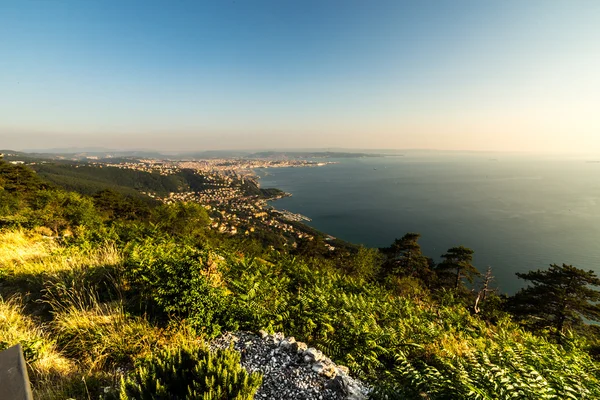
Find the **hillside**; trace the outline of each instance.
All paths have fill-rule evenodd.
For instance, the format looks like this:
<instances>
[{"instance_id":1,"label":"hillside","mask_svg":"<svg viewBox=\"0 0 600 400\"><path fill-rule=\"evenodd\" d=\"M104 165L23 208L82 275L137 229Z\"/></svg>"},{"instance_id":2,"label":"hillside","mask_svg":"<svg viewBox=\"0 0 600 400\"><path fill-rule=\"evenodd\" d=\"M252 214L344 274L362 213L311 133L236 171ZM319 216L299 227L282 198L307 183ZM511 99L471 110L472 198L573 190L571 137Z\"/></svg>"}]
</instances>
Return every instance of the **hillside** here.
<instances>
[{"instance_id":1,"label":"hillside","mask_svg":"<svg viewBox=\"0 0 600 400\"><path fill-rule=\"evenodd\" d=\"M37 174L23 166L0 162L0 350L20 342L24 348L36 399L143 398L149 391L162 400L175 393L194 393L189 398L253 399L256 393L263 393L276 369L255 368L247 357L260 342L250 338L231 347L215 345L232 332L280 332L323 353L336 366L372 389L369 395L376 399L600 399L600 374L597 357L598 332L573 309L561 328L526 309L533 297L504 298L492 290L469 262L473 250L460 246L449 249L438 265L421 253L417 234L408 234L382 250L356 246L330 251L318 240L275 248L269 235L225 235L213 229L206 209L194 203L138 204L124 193L98 194L109 182L125 182L128 190L138 182L166 190L191 183L191 179L147 177L117 169L104 171L58 166L39 169ZM285 356L299 364L303 360L268 347L277 366ZM315 383L318 390L305 398L330 398L325 383ZM328 361L311 380L328 383L322 373ZM469 278L480 281L475 292L467 283ZM69 180L80 193L67 191ZM316 361L313 352L300 354Z\"/></svg>"}]
</instances>

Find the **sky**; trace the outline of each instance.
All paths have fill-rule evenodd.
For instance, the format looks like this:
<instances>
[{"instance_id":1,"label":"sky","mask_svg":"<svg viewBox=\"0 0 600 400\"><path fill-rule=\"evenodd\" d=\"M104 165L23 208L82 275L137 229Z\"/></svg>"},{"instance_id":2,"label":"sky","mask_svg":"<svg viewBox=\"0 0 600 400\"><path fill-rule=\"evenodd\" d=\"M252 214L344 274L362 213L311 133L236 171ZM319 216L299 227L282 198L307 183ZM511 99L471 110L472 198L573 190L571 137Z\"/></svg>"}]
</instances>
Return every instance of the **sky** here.
<instances>
[{"instance_id":1,"label":"sky","mask_svg":"<svg viewBox=\"0 0 600 400\"><path fill-rule=\"evenodd\" d=\"M189 150L303 148L375 148L600 153L600 1L507 0L473 1L330 0L96 1L0 0L0 147L19 150L64 147L100 147L123 149Z\"/></svg>"}]
</instances>

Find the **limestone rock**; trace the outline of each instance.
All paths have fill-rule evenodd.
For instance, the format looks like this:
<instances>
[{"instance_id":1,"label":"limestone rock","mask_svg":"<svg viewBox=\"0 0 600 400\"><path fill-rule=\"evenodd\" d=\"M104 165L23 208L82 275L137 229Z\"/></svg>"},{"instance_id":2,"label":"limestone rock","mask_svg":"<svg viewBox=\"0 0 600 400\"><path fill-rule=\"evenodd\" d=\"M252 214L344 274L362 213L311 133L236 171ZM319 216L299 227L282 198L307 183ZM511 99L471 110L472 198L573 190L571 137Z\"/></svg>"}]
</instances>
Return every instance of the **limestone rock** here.
<instances>
[{"instance_id":1,"label":"limestone rock","mask_svg":"<svg viewBox=\"0 0 600 400\"><path fill-rule=\"evenodd\" d=\"M211 349L227 348L233 343L234 348L242 354L241 364L249 372L260 372L263 376L263 382L254 399L269 400L292 399L317 400L366 400L370 392L369 387L360 381L352 378L348 373L348 368L336 365L320 351L290 337L286 338L281 332L271 335L264 331L260 331L258 335L246 332L226 333L212 341L210 345Z\"/></svg>"}]
</instances>

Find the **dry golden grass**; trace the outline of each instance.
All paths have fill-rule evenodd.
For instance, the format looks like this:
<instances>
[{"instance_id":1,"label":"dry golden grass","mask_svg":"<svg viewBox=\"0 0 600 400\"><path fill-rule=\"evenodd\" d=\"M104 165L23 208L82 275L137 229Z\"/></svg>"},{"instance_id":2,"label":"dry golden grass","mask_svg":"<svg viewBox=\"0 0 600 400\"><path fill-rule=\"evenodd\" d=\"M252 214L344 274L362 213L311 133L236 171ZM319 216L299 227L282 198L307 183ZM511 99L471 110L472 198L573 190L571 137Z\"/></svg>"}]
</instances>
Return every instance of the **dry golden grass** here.
<instances>
[{"instance_id":1,"label":"dry golden grass","mask_svg":"<svg viewBox=\"0 0 600 400\"><path fill-rule=\"evenodd\" d=\"M23 313L23 306L18 296L6 301L0 298L0 346L7 347L20 343L24 350L30 370L30 376L35 388L53 384L72 375L77 370L74 362L68 359L58 352L55 344L41 324L37 324Z\"/></svg>"},{"instance_id":2,"label":"dry golden grass","mask_svg":"<svg viewBox=\"0 0 600 400\"><path fill-rule=\"evenodd\" d=\"M53 240L37 233L20 230L0 232L0 265L6 272L14 274L27 274L31 275L56 273L62 271L88 267L112 265L118 265L121 261L121 257L114 245L106 244L97 248L84 249L72 247L61 247Z\"/></svg>"},{"instance_id":3,"label":"dry golden grass","mask_svg":"<svg viewBox=\"0 0 600 400\"><path fill-rule=\"evenodd\" d=\"M57 246L53 240L45 238L41 235L33 232L29 232L21 230L0 231L0 266L6 267L21 265L34 261L38 261L50 255Z\"/></svg>"},{"instance_id":4,"label":"dry golden grass","mask_svg":"<svg viewBox=\"0 0 600 400\"><path fill-rule=\"evenodd\" d=\"M54 317L51 323L51 328L63 352L70 357L78 360L79 365L89 372L101 369L109 364L118 365L131 364L135 358L146 355L161 342L163 335L162 330L151 325L144 318L127 316L121 303L116 301L109 304L99 303L93 293L76 295L65 303L63 298L61 302L53 304L54 312Z\"/></svg>"}]
</instances>

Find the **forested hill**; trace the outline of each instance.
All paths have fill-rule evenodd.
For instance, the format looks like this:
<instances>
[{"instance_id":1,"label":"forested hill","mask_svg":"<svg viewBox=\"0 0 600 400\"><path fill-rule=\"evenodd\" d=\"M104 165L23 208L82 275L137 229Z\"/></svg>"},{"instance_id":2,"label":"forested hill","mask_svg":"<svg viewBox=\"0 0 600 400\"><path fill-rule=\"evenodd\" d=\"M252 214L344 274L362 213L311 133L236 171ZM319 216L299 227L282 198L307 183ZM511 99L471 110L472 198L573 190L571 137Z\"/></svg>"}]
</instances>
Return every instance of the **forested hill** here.
<instances>
[{"instance_id":1,"label":"forested hill","mask_svg":"<svg viewBox=\"0 0 600 400\"><path fill-rule=\"evenodd\" d=\"M600 399L599 328L586 322L600 320L600 281L594 273L564 264L519 275L530 285L509 299L493 290L493 270L482 276L472 263L473 250L458 244L445 252L439 264L421 252L416 233L401 234L388 248L372 249L357 246L331 250L317 238L274 247L269 235L224 234L215 230L204 206L195 203L143 204L111 191L90 196L65 190L46 180L46 176L61 176L61 167L52 166L50 175L0 161L0 350L21 342L23 346L35 399L173 399L173 392L186 399L253 399L262 384L274 380L267 367L262 374L244 369L253 350L216 350L215 343L223 344L224 332L284 332L269 338L286 337L286 351L269 348L280 363L291 350L291 336L325 354L296 345L295 351L313 363L308 369L319 374L322 383L306 398L319 399L341 384L325 359L347 367L339 369L369 385L372 399ZM90 184L109 184L114 172L101 171ZM83 183L88 170L77 176Z\"/></svg>"},{"instance_id":2,"label":"forested hill","mask_svg":"<svg viewBox=\"0 0 600 400\"><path fill-rule=\"evenodd\" d=\"M38 175L48 181L67 189L90 195L104 189L111 189L130 194L135 194L141 191L154 192L162 194L187 190L191 187L187 179L192 174L182 174L162 175L157 172L149 172L105 166L91 166L84 164L66 164L48 163L44 164L37 164L33 166ZM193 186L198 182L192 182Z\"/></svg>"},{"instance_id":3,"label":"forested hill","mask_svg":"<svg viewBox=\"0 0 600 400\"><path fill-rule=\"evenodd\" d=\"M163 196L172 192L198 192L215 186L223 181L207 180L206 176L190 169L181 169L174 173L162 174L156 171L146 171L99 165L90 165L82 163L38 163L32 166L39 176L48 182L65 189L87 195L92 195L100 191L110 189L126 195L136 196L150 202L148 197L139 193L152 193ZM270 188L262 189L251 178L238 183L241 190L247 195L255 195L270 198L281 194L281 190Z\"/></svg>"}]
</instances>

